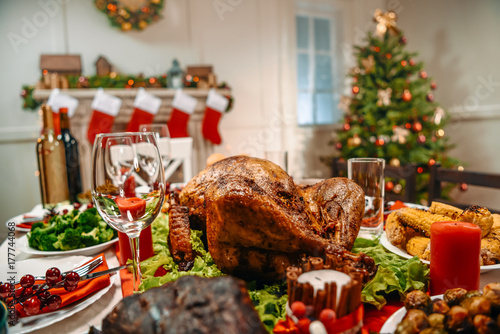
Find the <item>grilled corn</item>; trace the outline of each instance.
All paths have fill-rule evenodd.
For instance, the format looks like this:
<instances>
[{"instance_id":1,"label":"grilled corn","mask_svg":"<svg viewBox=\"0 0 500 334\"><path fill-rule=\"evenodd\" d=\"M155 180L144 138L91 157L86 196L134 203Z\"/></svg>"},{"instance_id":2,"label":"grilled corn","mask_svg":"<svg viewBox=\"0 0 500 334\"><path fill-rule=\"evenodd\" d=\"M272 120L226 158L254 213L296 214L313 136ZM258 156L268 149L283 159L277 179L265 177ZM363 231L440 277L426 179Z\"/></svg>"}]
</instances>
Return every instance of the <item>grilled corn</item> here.
<instances>
[{"instance_id":1,"label":"grilled corn","mask_svg":"<svg viewBox=\"0 0 500 334\"><path fill-rule=\"evenodd\" d=\"M448 221L451 219L446 216L435 214L429 212L424 210L406 207L396 211L397 216L400 222L404 225L412 228L417 231L423 233L426 237L430 237L430 228L432 223L440 221Z\"/></svg>"},{"instance_id":2,"label":"grilled corn","mask_svg":"<svg viewBox=\"0 0 500 334\"><path fill-rule=\"evenodd\" d=\"M486 236L490 231L493 224L493 218L490 211L484 207L476 206L470 206L464 210L457 220L463 222L467 222L472 223L478 225L481 229L481 237Z\"/></svg>"},{"instance_id":3,"label":"grilled corn","mask_svg":"<svg viewBox=\"0 0 500 334\"><path fill-rule=\"evenodd\" d=\"M409 254L413 256L418 256L420 259L425 260L429 260L430 252L430 238L420 236L416 236L407 241L406 248L406 249Z\"/></svg>"},{"instance_id":4,"label":"grilled corn","mask_svg":"<svg viewBox=\"0 0 500 334\"><path fill-rule=\"evenodd\" d=\"M455 220L462 214L463 210L447 204L439 202L432 202L430 208L429 207L429 212L449 217L453 220Z\"/></svg>"},{"instance_id":5,"label":"grilled corn","mask_svg":"<svg viewBox=\"0 0 500 334\"><path fill-rule=\"evenodd\" d=\"M413 228L405 226L400 222L396 212L391 212L387 218L385 228L388 240L393 245L405 251L407 242L410 238L418 234Z\"/></svg>"}]
</instances>

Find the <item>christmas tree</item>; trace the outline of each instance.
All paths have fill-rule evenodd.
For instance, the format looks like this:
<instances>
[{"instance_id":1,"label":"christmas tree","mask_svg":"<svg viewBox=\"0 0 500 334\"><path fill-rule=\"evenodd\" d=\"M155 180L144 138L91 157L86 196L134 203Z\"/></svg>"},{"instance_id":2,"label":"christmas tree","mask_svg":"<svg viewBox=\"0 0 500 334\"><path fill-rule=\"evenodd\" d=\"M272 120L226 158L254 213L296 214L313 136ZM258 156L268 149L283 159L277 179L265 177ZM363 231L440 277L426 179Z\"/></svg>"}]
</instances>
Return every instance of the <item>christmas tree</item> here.
<instances>
[{"instance_id":1,"label":"christmas tree","mask_svg":"<svg viewBox=\"0 0 500 334\"><path fill-rule=\"evenodd\" d=\"M352 79L352 96L342 96L340 106L345 112L343 128L338 131L336 141L332 143L340 153L340 158L347 159L355 157L377 157L384 158L388 164L398 167L411 163L418 165L417 189L419 201L425 201L428 181L428 166L438 163L446 167L452 167L459 162L448 157L447 153L451 147L443 129L450 118L441 106L435 102L433 92L436 88L436 84L427 74L423 67L423 63L416 60L417 54L406 51L406 39L396 25L396 16L394 12L384 13L377 9L375 15L376 29L375 34L368 32L365 45L354 47L357 66L351 70L349 75ZM390 180L386 180L386 192L393 191L397 193L403 191L404 184L394 183Z\"/></svg>"}]
</instances>

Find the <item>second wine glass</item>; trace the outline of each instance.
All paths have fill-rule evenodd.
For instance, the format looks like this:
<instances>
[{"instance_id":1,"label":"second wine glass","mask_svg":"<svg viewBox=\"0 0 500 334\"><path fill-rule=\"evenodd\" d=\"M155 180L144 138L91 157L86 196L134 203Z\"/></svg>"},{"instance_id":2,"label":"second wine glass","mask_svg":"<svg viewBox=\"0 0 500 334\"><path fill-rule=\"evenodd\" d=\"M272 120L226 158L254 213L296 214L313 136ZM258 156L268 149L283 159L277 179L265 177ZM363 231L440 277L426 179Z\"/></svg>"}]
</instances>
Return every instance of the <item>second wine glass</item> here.
<instances>
[{"instance_id":1,"label":"second wine glass","mask_svg":"<svg viewBox=\"0 0 500 334\"><path fill-rule=\"evenodd\" d=\"M127 234L129 240L132 253L134 280L134 291L138 292L141 279L141 273L139 263L139 236L142 230L149 226L159 214L165 197L165 187L164 172L156 135L150 132L138 132L136 133L122 133L100 134L96 137L92 154L92 172L91 187L93 201L99 213L106 223L116 230ZM136 172L148 184L141 187L141 196L135 196L134 176Z\"/></svg>"}]
</instances>

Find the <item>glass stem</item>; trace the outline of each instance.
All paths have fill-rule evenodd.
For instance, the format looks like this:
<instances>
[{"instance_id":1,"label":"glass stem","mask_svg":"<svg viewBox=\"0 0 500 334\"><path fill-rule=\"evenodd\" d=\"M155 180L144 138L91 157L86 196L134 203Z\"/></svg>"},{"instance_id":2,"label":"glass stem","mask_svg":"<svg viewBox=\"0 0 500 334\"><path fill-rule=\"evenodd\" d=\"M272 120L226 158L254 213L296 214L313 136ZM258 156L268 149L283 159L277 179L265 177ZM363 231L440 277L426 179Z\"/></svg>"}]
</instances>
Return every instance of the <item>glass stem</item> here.
<instances>
[{"instance_id":1,"label":"glass stem","mask_svg":"<svg viewBox=\"0 0 500 334\"><path fill-rule=\"evenodd\" d=\"M131 251L133 263L133 287L134 293L139 292L139 287L141 283L141 279L142 277L140 265L139 248L139 237L129 237Z\"/></svg>"}]
</instances>

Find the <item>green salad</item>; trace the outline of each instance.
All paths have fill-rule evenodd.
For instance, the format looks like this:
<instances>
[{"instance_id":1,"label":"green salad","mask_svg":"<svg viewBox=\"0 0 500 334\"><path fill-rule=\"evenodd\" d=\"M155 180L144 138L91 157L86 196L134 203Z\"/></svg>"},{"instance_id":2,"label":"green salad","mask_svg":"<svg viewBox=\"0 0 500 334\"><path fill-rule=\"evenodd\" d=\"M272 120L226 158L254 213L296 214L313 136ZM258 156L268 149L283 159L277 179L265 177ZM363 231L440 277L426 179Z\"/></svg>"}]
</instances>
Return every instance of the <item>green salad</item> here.
<instances>
[{"instance_id":1,"label":"green salad","mask_svg":"<svg viewBox=\"0 0 500 334\"><path fill-rule=\"evenodd\" d=\"M32 225L30 232L27 234L29 246L36 249L44 251L65 251L93 246L104 243L111 240L117 236L117 232L105 223L95 208L90 208L82 212L76 209L69 211L65 214L59 214L54 216L47 222L37 222Z\"/></svg>"}]
</instances>

